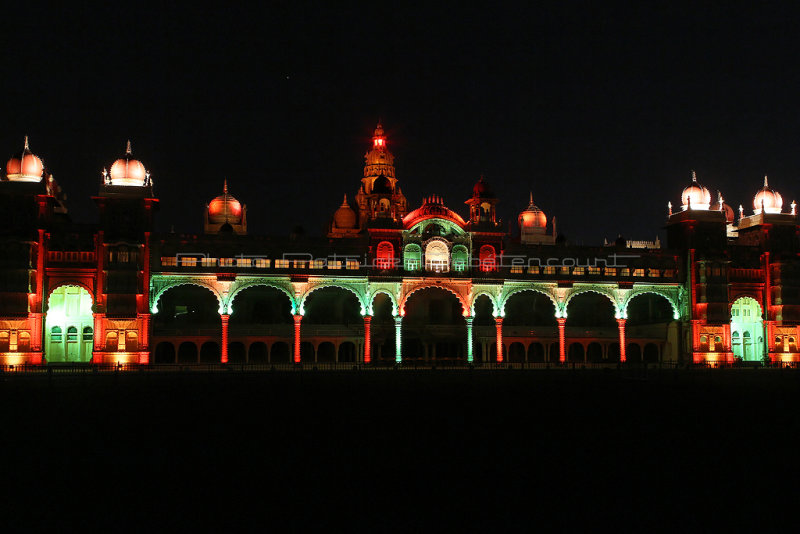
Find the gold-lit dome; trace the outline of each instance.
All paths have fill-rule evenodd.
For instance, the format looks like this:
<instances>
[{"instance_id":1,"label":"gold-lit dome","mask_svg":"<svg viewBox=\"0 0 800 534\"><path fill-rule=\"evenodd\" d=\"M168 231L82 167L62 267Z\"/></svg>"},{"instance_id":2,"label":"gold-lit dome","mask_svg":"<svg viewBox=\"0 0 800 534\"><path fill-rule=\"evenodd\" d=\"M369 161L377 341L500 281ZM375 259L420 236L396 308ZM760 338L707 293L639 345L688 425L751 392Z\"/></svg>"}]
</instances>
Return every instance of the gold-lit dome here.
<instances>
[{"instance_id":1,"label":"gold-lit dome","mask_svg":"<svg viewBox=\"0 0 800 534\"><path fill-rule=\"evenodd\" d=\"M697 182L696 174L692 170L692 183L684 189L681 195L681 201L683 210L689 209L698 210L707 210L710 208L711 200L711 195L708 189Z\"/></svg>"},{"instance_id":2,"label":"gold-lit dome","mask_svg":"<svg viewBox=\"0 0 800 534\"><path fill-rule=\"evenodd\" d=\"M543 211L542 211L534 204L531 191L529 205L524 211L520 213L518 220L519 224L522 229L543 228L547 227L547 218Z\"/></svg>"},{"instance_id":3,"label":"gold-lit dome","mask_svg":"<svg viewBox=\"0 0 800 534\"><path fill-rule=\"evenodd\" d=\"M144 166L139 160L132 158L131 144L129 140L128 142L125 155L121 158L117 159L112 165L110 171L108 184L116 186L143 186L148 185L148 174Z\"/></svg>"},{"instance_id":4,"label":"gold-lit dome","mask_svg":"<svg viewBox=\"0 0 800 534\"><path fill-rule=\"evenodd\" d=\"M710 210L715 211L721 211L725 216L727 224L732 224L735 218L735 214L734 210L731 206L724 202L721 192L718 191L718 198L716 202L710 206Z\"/></svg>"},{"instance_id":5,"label":"gold-lit dome","mask_svg":"<svg viewBox=\"0 0 800 534\"><path fill-rule=\"evenodd\" d=\"M341 229L352 229L356 227L356 215L354 210L350 206L347 200L347 196L345 194L342 205L338 208L334 214L334 227Z\"/></svg>"},{"instance_id":6,"label":"gold-lit dome","mask_svg":"<svg viewBox=\"0 0 800 534\"><path fill-rule=\"evenodd\" d=\"M23 150L19 155L12 156L7 163L6 172L9 181L28 182L40 182L42 179L44 168L42 160L29 150L28 139L26 135Z\"/></svg>"},{"instance_id":7,"label":"gold-lit dome","mask_svg":"<svg viewBox=\"0 0 800 534\"><path fill-rule=\"evenodd\" d=\"M227 183L225 179L223 191L223 194L218 196L211 201L208 206L208 219L211 224L222 224L227 223L236 224L240 224L242 220L242 204L228 192Z\"/></svg>"},{"instance_id":8,"label":"gold-lit dome","mask_svg":"<svg viewBox=\"0 0 800 534\"><path fill-rule=\"evenodd\" d=\"M753 203L754 211L755 214L761 214L763 212L772 214L777 213L781 213L783 202L781 195L776 191L770 188L768 184L767 175L764 178L764 184L761 190L755 195Z\"/></svg>"}]
</instances>

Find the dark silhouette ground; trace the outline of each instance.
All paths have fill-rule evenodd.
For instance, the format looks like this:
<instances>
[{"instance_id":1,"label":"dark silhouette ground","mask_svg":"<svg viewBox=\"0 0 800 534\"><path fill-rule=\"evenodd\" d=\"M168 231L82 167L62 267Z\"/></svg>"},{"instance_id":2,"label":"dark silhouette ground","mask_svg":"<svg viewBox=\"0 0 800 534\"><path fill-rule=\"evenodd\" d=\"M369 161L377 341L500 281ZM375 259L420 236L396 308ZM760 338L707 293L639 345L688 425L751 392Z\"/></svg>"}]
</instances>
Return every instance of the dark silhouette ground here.
<instances>
[{"instance_id":1,"label":"dark silhouette ground","mask_svg":"<svg viewBox=\"0 0 800 534\"><path fill-rule=\"evenodd\" d=\"M276 525L293 530L439 530L572 529L604 531L614 524L638 531L666 530L699 531L730 524L769 530L790 525L797 515L800 409L800 373L790 370L729 370L675 371L425 371L244 373L115 373L78 376L0 375L3 458L3 519L7 529L107 527L140 530L141 523L181 530L196 526L223 531L244 528L262 531Z\"/></svg>"}]
</instances>

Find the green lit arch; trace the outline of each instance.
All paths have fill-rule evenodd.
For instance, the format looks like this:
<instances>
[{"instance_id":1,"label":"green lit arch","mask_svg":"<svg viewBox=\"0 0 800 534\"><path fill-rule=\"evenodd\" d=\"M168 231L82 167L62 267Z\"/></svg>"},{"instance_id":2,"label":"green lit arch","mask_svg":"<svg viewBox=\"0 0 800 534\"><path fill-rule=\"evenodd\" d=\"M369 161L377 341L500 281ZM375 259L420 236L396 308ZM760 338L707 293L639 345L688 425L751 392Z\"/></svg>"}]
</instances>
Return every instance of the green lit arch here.
<instances>
[{"instance_id":1,"label":"green lit arch","mask_svg":"<svg viewBox=\"0 0 800 534\"><path fill-rule=\"evenodd\" d=\"M669 303L673 311L673 320L679 320L681 316L680 309L678 305L669 294L654 288L650 289L646 289L636 290L628 295L625 300L623 305L622 318L628 319L628 306L633 299L641 295L648 294L653 294L666 299Z\"/></svg>"},{"instance_id":2,"label":"green lit arch","mask_svg":"<svg viewBox=\"0 0 800 534\"><path fill-rule=\"evenodd\" d=\"M590 288L579 288L567 295L564 301L561 316L565 319L567 316L568 306L571 300L581 294L588 293L595 293L608 298L612 305L615 314L615 318L621 318L622 312L620 311L621 307L615 296L612 292L592 287Z\"/></svg>"},{"instance_id":3,"label":"green lit arch","mask_svg":"<svg viewBox=\"0 0 800 534\"><path fill-rule=\"evenodd\" d=\"M368 294L368 305L367 310L369 315L373 315L373 303L376 296L381 293L387 295L392 303L392 314L395 318L398 314L398 305L397 300L395 296L392 292L387 289L380 288Z\"/></svg>"},{"instance_id":4,"label":"green lit arch","mask_svg":"<svg viewBox=\"0 0 800 534\"><path fill-rule=\"evenodd\" d=\"M52 293L61 287L67 286L78 287L86 290L92 300L92 311L96 313L96 299L94 293L93 288L83 282L66 280L61 280L48 289L47 297L45 300L49 309L49 300Z\"/></svg>"},{"instance_id":5,"label":"green lit arch","mask_svg":"<svg viewBox=\"0 0 800 534\"><path fill-rule=\"evenodd\" d=\"M516 294L524 292L532 292L541 294L549 298L553 304L555 309L556 317L558 317L561 310L561 307L555 295L539 288L533 287L526 287L522 288L516 288L504 296L500 310L500 316L505 317L505 306L509 299ZM566 303L564 306L564 310L566 310Z\"/></svg>"},{"instance_id":6,"label":"green lit arch","mask_svg":"<svg viewBox=\"0 0 800 534\"><path fill-rule=\"evenodd\" d=\"M448 219L436 217L429 217L431 218L426 218L417 222L407 230L410 232L418 231L420 235L424 233L425 229L432 224L439 224L457 236L463 236L467 234L459 223Z\"/></svg>"},{"instance_id":7,"label":"green lit arch","mask_svg":"<svg viewBox=\"0 0 800 534\"><path fill-rule=\"evenodd\" d=\"M478 298L482 296L487 296L492 304L493 310L493 316L497 317L500 309L499 305L495 296L490 293L486 291L481 291L474 294L471 300L470 309L470 316L475 317L475 304Z\"/></svg>"},{"instance_id":8,"label":"green lit arch","mask_svg":"<svg viewBox=\"0 0 800 534\"><path fill-rule=\"evenodd\" d=\"M457 291L448 286L437 284L426 284L415 288L414 288L404 295L400 310L400 315L405 317L405 307L411 295L421 290L432 288L436 288L444 290L454 295L458 300L462 307L462 314L465 318L469 316L470 306Z\"/></svg>"},{"instance_id":9,"label":"green lit arch","mask_svg":"<svg viewBox=\"0 0 800 534\"><path fill-rule=\"evenodd\" d=\"M217 300L219 304L218 311L220 315L225 314L226 308L222 297L214 287L210 285L197 280L187 279L168 284L158 290L155 294L151 304L151 314L158 314L158 310L157 303L164 293L174 288L186 285L191 285L203 288L211 292Z\"/></svg>"},{"instance_id":10,"label":"green lit arch","mask_svg":"<svg viewBox=\"0 0 800 534\"><path fill-rule=\"evenodd\" d=\"M730 298L728 305L728 309L730 313L730 311L739 299L748 298L754 300L758 306L761 313L762 320L767 320L764 316L764 308L762 304L759 300L760 295L754 294L750 292L739 292Z\"/></svg>"},{"instance_id":11,"label":"green lit arch","mask_svg":"<svg viewBox=\"0 0 800 534\"><path fill-rule=\"evenodd\" d=\"M316 290L328 287L335 287L346 290L354 294L356 297L360 307L360 312L362 316L366 315L366 308L363 295L355 289L344 283L330 282L317 284L307 290L300 299L299 312L300 315L304 315L305 309L304 309L307 298Z\"/></svg>"},{"instance_id":12,"label":"green lit arch","mask_svg":"<svg viewBox=\"0 0 800 534\"><path fill-rule=\"evenodd\" d=\"M235 288L228 298L226 309L229 314L233 314L233 304L237 296L243 291L251 288L260 286L274 288L285 294L289 300L291 308L292 315L296 314L297 308L294 295L288 288L276 282L272 282L259 280L257 281L247 281L235 287Z\"/></svg>"}]
</instances>

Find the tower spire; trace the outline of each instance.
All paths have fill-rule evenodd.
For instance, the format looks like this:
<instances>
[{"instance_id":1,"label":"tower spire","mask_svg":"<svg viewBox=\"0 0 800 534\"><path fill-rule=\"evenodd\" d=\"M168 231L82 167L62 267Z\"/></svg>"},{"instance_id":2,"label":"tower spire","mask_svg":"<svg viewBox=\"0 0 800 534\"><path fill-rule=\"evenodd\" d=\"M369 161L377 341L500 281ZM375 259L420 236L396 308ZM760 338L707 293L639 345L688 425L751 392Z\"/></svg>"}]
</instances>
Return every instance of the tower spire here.
<instances>
[{"instance_id":1,"label":"tower spire","mask_svg":"<svg viewBox=\"0 0 800 534\"><path fill-rule=\"evenodd\" d=\"M24 150L29 150L29 142L28 137L26 134L24 137Z\"/></svg>"},{"instance_id":2,"label":"tower spire","mask_svg":"<svg viewBox=\"0 0 800 534\"><path fill-rule=\"evenodd\" d=\"M228 179L224 178L224 182L223 191L224 194L228 194L228 191L227 180Z\"/></svg>"},{"instance_id":3,"label":"tower spire","mask_svg":"<svg viewBox=\"0 0 800 534\"><path fill-rule=\"evenodd\" d=\"M692 176L692 181L696 183L697 181L696 173L693 169L691 172Z\"/></svg>"},{"instance_id":4,"label":"tower spire","mask_svg":"<svg viewBox=\"0 0 800 534\"><path fill-rule=\"evenodd\" d=\"M126 151L126 155L132 155L131 140L130 142L130 138L127 142Z\"/></svg>"},{"instance_id":5,"label":"tower spire","mask_svg":"<svg viewBox=\"0 0 800 534\"><path fill-rule=\"evenodd\" d=\"M764 188L768 188L768 179L766 174L764 177Z\"/></svg>"}]
</instances>

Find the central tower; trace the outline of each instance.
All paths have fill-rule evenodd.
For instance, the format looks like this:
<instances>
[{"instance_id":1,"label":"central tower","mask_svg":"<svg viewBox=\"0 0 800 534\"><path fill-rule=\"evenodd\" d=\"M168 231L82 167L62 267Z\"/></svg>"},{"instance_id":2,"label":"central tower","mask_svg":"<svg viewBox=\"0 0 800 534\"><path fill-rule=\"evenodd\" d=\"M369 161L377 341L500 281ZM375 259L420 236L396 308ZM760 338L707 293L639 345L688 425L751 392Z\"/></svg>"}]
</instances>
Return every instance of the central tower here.
<instances>
[{"instance_id":1,"label":"central tower","mask_svg":"<svg viewBox=\"0 0 800 534\"><path fill-rule=\"evenodd\" d=\"M407 202L398 184L395 176L394 157L388 149L386 137L382 126L379 121L374 132L370 149L365 155L364 173L361 186L356 196L359 215L359 227L364 230L372 221L388 223L394 222L400 224L403 216L407 213Z\"/></svg>"}]
</instances>

